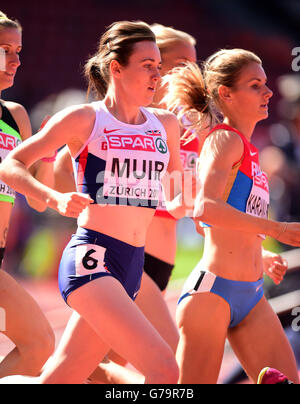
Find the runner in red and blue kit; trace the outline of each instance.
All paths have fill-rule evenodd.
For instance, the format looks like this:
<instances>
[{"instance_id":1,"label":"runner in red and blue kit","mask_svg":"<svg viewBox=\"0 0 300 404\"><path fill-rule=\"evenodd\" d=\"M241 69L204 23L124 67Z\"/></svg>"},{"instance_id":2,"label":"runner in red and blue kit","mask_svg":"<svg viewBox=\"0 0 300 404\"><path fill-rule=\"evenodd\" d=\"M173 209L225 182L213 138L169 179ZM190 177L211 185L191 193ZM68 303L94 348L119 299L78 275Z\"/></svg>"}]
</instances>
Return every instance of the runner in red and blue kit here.
<instances>
[{"instance_id":1,"label":"runner in red and blue kit","mask_svg":"<svg viewBox=\"0 0 300 404\"><path fill-rule=\"evenodd\" d=\"M242 157L241 162L236 163L233 168L232 173L225 189L224 200L229 204L239 210L258 217L268 218L269 200L269 192L268 179L267 174L261 171L259 161L259 156L257 148L246 139L243 134L227 125L223 124L214 128L214 131L220 129L229 130L238 134L241 138L244 144L244 154Z\"/></svg>"},{"instance_id":2,"label":"runner in red and blue kit","mask_svg":"<svg viewBox=\"0 0 300 404\"><path fill-rule=\"evenodd\" d=\"M206 138L202 146L197 169L197 178L202 186L196 197L193 215L198 229L199 221L207 223L211 226L204 228L205 240L201 263L186 283L182 296L186 295L177 307L176 318L180 336L176 357L180 370L179 384L208 384L217 383L223 355L226 338L249 376L255 381L263 366L270 366L283 372L292 382L298 379L296 363L291 347L277 317L262 293L262 279L264 271L267 273L263 258L261 233L288 244L299 246L299 223L282 223L267 219L268 195L267 179L259 167L257 149L250 144L256 124L268 117L268 106L272 93L267 84L267 77L262 66L262 61L252 52L242 49L222 49L209 57L200 67L190 63L169 75L168 104L175 109L180 105L183 113L196 119L195 126L203 128L207 125L214 129ZM216 126L215 120L221 120L228 125ZM280 272L285 274L286 266L282 265Z\"/></svg>"},{"instance_id":3,"label":"runner in red and blue kit","mask_svg":"<svg viewBox=\"0 0 300 404\"><path fill-rule=\"evenodd\" d=\"M258 151L256 147L247 140L243 134L225 124L219 124L210 131L208 135L220 129L232 131L239 135L243 142L244 146L244 153L240 160L233 165L232 170L223 195L223 200L235 208L243 212L259 217L268 218L269 200L269 193L268 178L266 173L262 172L260 168Z\"/></svg>"},{"instance_id":4,"label":"runner in red and blue kit","mask_svg":"<svg viewBox=\"0 0 300 404\"><path fill-rule=\"evenodd\" d=\"M236 133L242 139L244 146L244 152L240 160L233 164L225 190L224 194L222 199L230 205L239 210L245 213L259 217L268 218L269 198L268 176L260 169L258 152L257 148L246 139L244 135L235 129L225 124L219 124L210 131L208 136L218 130L224 130ZM198 293L210 292L218 295L227 301L230 306L231 312L231 318L230 327L234 327L240 323L260 300L263 296L263 277L255 282L249 282L230 280L217 276L204 268L200 260L199 263L191 273L186 281L178 303L179 303L186 297ZM202 227L210 227L203 223L202 223ZM266 236L262 235L260 237L264 238Z\"/></svg>"}]
</instances>

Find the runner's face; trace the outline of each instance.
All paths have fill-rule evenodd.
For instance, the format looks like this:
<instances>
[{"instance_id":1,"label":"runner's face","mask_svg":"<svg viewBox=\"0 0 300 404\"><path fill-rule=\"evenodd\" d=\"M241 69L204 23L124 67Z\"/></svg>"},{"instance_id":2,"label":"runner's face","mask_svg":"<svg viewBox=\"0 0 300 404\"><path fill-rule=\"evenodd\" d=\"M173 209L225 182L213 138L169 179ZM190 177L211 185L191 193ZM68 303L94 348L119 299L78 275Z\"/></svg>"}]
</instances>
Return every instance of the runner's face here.
<instances>
[{"instance_id":1,"label":"runner's face","mask_svg":"<svg viewBox=\"0 0 300 404\"><path fill-rule=\"evenodd\" d=\"M196 62L196 51L193 45L186 41L176 41L167 49L162 52L162 64L161 75L162 77L170 72L175 67L184 65L187 62L192 62L192 63ZM167 84L161 86L161 79L156 96L156 102L162 99L165 94L167 90Z\"/></svg>"},{"instance_id":2,"label":"runner's face","mask_svg":"<svg viewBox=\"0 0 300 404\"><path fill-rule=\"evenodd\" d=\"M19 55L22 48L22 35L19 29L12 28L0 29L0 91L13 86L14 82L14 78L16 74L17 70L20 65Z\"/></svg>"},{"instance_id":3,"label":"runner's face","mask_svg":"<svg viewBox=\"0 0 300 404\"><path fill-rule=\"evenodd\" d=\"M191 44L185 41L179 41L174 43L174 46L173 46L162 54L162 68L161 75L163 76L175 67L182 65L187 62L196 63L196 51L195 47Z\"/></svg>"},{"instance_id":4,"label":"runner's face","mask_svg":"<svg viewBox=\"0 0 300 404\"><path fill-rule=\"evenodd\" d=\"M150 41L142 41L134 44L134 50L131 56L130 56L128 65L124 67L121 66L121 74L119 83L125 94L129 95L130 101L133 104L137 106L147 106L152 102L160 75L161 59L159 50L156 44Z\"/></svg>"},{"instance_id":5,"label":"runner's face","mask_svg":"<svg viewBox=\"0 0 300 404\"><path fill-rule=\"evenodd\" d=\"M262 66L254 61L244 67L236 84L232 92L232 103L230 104L230 108L234 108L235 112L246 118L248 118L257 122L268 117L268 107L269 101L273 94L271 90L266 86L267 78Z\"/></svg>"}]
</instances>

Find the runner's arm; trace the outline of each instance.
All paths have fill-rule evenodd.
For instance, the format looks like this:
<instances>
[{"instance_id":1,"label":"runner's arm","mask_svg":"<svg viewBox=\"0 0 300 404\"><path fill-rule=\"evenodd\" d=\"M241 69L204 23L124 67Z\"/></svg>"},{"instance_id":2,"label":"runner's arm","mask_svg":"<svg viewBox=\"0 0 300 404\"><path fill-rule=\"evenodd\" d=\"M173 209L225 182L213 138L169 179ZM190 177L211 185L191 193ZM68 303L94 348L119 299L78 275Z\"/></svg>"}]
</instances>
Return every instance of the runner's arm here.
<instances>
[{"instance_id":1,"label":"runner's arm","mask_svg":"<svg viewBox=\"0 0 300 404\"><path fill-rule=\"evenodd\" d=\"M228 204L222 199L232 166L234 161L239 161L243 151L243 145L241 140L235 133L213 133L205 142L200 159L200 178L202 185L202 190L198 194L195 202L194 217L201 221L211 225L217 228L221 228L246 232L253 234L265 234L285 243L296 246L300 246L300 224L296 223L283 223L253 216L244 213L234 208Z\"/></svg>"},{"instance_id":2,"label":"runner's arm","mask_svg":"<svg viewBox=\"0 0 300 404\"><path fill-rule=\"evenodd\" d=\"M52 208L63 214L69 215L69 199L71 197L73 209L70 216L75 217L80 204L86 204L90 203L91 199L85 195L79 194L75 197L76 201L74 207L73 204L73 196L66 196L50 188L36 180L29 171L29 167L37 161L50 154L52 155L62 146L67 143L74 144L76 143L78 148L83 144L90 134L94 124L95 114L91 107L85 106L77 106L68 108L53 116L44 128L34 136L29 138L11 152L0 167L0 178L15 190Z\"/></svg>"},{"instance_id":3,"label":"runner's arm","mask_svg":"<svg viewBox=\"0 0 300 404\"><path fill-rule=\"evenodd\" d=\"M54 190L61 192L76 192L76 186L74 178L73 171L71 156L69 150L67 146L63 147L58 153L56 160L54 164Z\"/></svg>"}]
</instances>

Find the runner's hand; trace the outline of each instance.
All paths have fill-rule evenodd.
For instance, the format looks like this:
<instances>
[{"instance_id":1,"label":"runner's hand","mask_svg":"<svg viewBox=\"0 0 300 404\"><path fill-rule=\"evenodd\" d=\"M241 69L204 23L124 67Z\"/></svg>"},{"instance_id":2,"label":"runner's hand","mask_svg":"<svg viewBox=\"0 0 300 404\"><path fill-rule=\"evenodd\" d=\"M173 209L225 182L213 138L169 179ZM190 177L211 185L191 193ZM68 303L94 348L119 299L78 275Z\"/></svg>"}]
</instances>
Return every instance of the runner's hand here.
<instances>
[{"instance_id":1,"label":"runner's hand","mask_svg":"<svg viewBox=\"0 0 300 404\"><path fill-rule=\"evenodd\" d=\"M86 207L95 202L87 195L82 193L74 192L69 193L60 193L57 203L57 207L56 209L61 215L69 217L77 218L79 215Z\"/></svg>"},{"instance_id":2,"label":"runner's hand","mask_svg":"<svg viewBox=\"0 0 300 404\"><path fill-rule=\"evenodd\" d=\"M284 278L285 275L288 268L288 264L286 260L281 257L280 255L269 251L263 250L262 256L263 260L263 266L265 274L272 279L275 284L278 285L281 283Z\"/></svg>"}]
</instances>

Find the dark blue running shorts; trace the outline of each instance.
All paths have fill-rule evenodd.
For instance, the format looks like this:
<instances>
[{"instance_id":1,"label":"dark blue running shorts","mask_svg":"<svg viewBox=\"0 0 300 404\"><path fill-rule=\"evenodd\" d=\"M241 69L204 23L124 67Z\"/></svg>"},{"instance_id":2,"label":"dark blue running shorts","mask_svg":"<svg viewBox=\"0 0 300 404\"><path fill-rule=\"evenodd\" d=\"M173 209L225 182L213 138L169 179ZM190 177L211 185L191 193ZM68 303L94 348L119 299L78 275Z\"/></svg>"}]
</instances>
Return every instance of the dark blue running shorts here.
<instances>
[{"instance_id":1,"label":"dark blue running shorts","mask_svg":"<svg viewBox=\"0 0 300 404\"><path fill-rule=\"evenodd\" d=\"M123 286L130 298L134 300L140 288L141 279L143 271L144 259L144 247L136 247L101 233L91 230L79 227L64 250L60 264L59 271L59 289L65 301L67 302L68 297L73 291L91 281L106 276L111 276L117 279Z\"/></svg>"}]
</instances>

